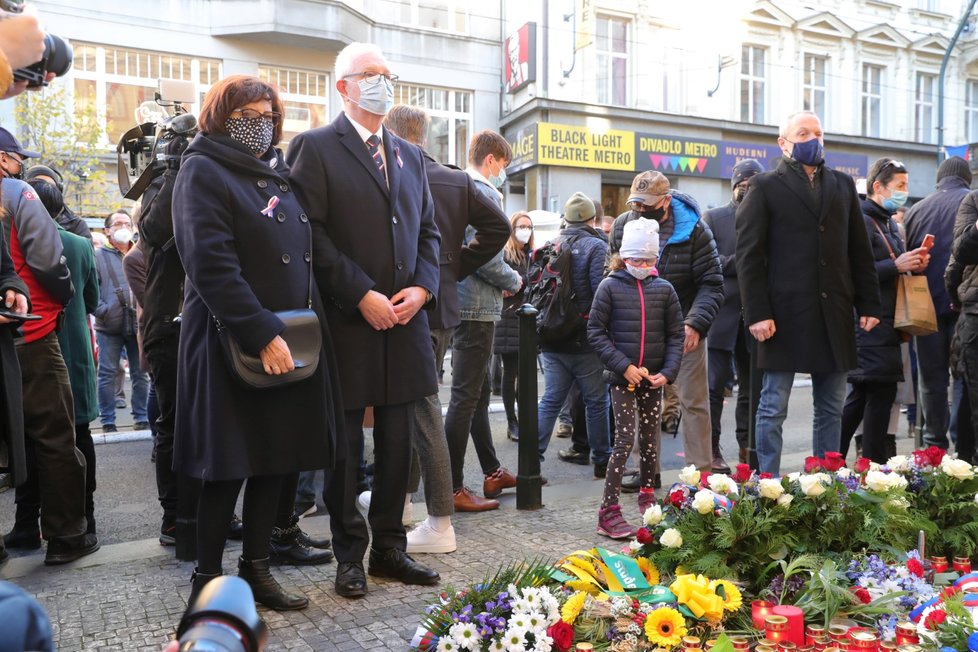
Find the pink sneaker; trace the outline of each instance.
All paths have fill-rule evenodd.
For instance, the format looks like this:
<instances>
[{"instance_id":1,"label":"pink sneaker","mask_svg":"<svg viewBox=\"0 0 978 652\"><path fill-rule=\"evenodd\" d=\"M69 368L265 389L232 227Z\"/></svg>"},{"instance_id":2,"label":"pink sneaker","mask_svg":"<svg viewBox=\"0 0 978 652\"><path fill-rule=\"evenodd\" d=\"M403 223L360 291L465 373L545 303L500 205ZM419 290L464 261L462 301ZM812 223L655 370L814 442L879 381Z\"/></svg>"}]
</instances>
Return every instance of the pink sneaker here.
<instances>
[{"instance_id":1,"label":"pink sneaker","mask_svg":"<svg viewBox=\"0 0 978 652\"><path fill-rule=\"evenodd\" d=\"M614 539L625 539L633 537L636 532L636 528L630 525L624 518L622 514L620 505L614 505L599 510L599 520L597 532L602 535Z\"/></svg>"},{"instance_id":2,"label":"pink sneaker","mask_svg":"<svg viewBox=\"0 0 978 652\"><path fill-rule=\"evenodd\" d=\"M655 495L654 491L650 491L640 490L638 498L638 503L640 514L643 518L646 511L651 507L657 503L657 499Z\"/></svg>"}]
</instances>

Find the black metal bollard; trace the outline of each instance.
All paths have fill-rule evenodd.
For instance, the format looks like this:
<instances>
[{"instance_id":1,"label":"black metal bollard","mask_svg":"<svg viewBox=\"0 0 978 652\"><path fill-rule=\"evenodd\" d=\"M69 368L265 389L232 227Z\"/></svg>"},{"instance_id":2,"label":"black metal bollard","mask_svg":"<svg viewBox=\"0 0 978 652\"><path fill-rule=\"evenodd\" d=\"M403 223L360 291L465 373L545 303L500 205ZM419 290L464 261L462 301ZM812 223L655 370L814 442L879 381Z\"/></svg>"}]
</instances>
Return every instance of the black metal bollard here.
<instances>
[{"instance_id":1,"label":"black metal bollard","mask_svg":"<svg viewBox=\"0 0 978 652\"><path fill-rule=\"evenodd\" d=\"M759 470L756 445L756 416L762 388L762 371L757 368L758 345L757 341L744 323L743 327L746 332L746 340L750 358L749 403L748 444L748 462L751 469Z\"/></svg>"},{"instance_id":2,"label":"black metal bollard","mask_svg":"<svg viewBox=\"0 0 978 652\"><path fill-rule=\"evenodd\" d=\"M516 311L519 317L518 415L519 425L517 494L517 509L526 510L540 509L542 505L542 486L540 470L538 424L537 365L536 317L539 311L530 304L525 304Z\"/></svg>"}]
</instances>

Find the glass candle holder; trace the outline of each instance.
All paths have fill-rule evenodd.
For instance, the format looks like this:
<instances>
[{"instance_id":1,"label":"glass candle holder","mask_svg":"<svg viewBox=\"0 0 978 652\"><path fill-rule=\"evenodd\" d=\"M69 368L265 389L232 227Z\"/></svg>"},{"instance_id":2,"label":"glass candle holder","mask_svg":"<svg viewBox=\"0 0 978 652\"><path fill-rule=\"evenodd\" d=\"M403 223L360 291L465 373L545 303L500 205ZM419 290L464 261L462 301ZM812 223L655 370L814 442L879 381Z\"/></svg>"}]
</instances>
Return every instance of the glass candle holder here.
<instances>
[{"instance_id":1,"label":"glass candle holder","mask_svg":"<svg viewBox=\"0 0 978 652\"><path fill-rule=\"evenodd\" d=\"M775 605L769 601L761 600L754 600L751 604L752 621L756 630L764 630L766 617L772 613L772 609Z\"/></svg>"},{"instance_id":2,"label":"glass candle holder","mask_svg":"<svg viewBox=\"0 0 978 652\"><path fill-rule=\"evenodd\" d=\"M778 605L772 608L772 614L785 617L788 623L788 639L797 646L805 644L805 636L804 613L801 608L789 605Z\"/></svg>"},{"instance_id":3,"label":"glass candle holder","mask_svg":"<svg viewBox=\"0 0 978 652\"><path fill-rule=\"evenodd\" d=\"M766 638L779 644L783 641L790 640L788 635L789 629L788 618L778 615L768 615L765 620L765 632Z\"/></svg>"},{"instance_id":4,"label":"glass candle holder","mask_svg":"<svg viewBox=\"0 0 978 652\"><path fill-rule=\"evenodd\" d=\"M916 626L915 624L909 621L905 621L897 624L895 630L895 641L898 646L908 644L915 644L919 643L919 639Z\"/></svg>"},{"instance_id":5,"label":"glass candle holder","mask_svg":"<svg viewBox=\"0 0 978 652\"><path fill-rule=\"evenodd\" d=\"M931 559L932 568L935 573L942 573L947 572L949 566L946 557L940 556L932 556Z\"/></svg>"},{"instance_id":6,"label":"glass candle holder","mask_svg":"<svg viewBox=\"0 0 978 652\"><path fill-rule=\"evenodd\" d=\"M972 569L971 561L969 557L961 556L955 556L953 559L953 569L962 575L970 573Z\"/></svg>"}]
</instances>

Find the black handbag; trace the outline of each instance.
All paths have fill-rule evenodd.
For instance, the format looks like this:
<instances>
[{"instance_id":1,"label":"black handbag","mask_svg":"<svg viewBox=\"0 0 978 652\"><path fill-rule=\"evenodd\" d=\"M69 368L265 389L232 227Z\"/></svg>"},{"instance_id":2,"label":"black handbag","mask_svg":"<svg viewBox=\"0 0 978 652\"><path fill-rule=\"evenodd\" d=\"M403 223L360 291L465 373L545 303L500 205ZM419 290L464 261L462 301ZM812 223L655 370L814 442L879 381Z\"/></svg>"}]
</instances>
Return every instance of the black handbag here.
<instances>
[{"instance_id":1,"label":"black handbag","mask_svg":"<svg viewBox=\"0 0 978 652\"><path fill-rule=\"evenodd\" d=\"M247 389L278 388L307 379L315 373L318 367L322 345L322 331L318 315L312 309L312 266L310 261L309 282L307 308L274 312L285 325L285 329L281 334L289 348L295 367L292 371L283 374L275 375L266 373L260 357L246 352L223 324L215 316L214 318L222 348L232 377Z\"/></svg>"}]
</instances>

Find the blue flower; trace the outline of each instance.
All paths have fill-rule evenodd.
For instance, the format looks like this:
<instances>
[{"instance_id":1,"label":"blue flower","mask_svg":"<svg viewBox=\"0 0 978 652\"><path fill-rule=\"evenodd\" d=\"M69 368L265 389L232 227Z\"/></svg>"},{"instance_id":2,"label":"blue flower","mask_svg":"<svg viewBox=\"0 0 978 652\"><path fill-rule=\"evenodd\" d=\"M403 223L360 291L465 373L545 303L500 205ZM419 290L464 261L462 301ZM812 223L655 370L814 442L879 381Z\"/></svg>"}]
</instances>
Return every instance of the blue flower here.
<instances>
[{"instance_id":1,"label":"blue flower","mask_svg":"<svg viewBox=\"0 0 978 652\"><path fill-rule=\"evenodd\" d=\"M968 646L969 652L978 652L978 631L970 635L968 639Z\"/></svg>"}]
</instances>

